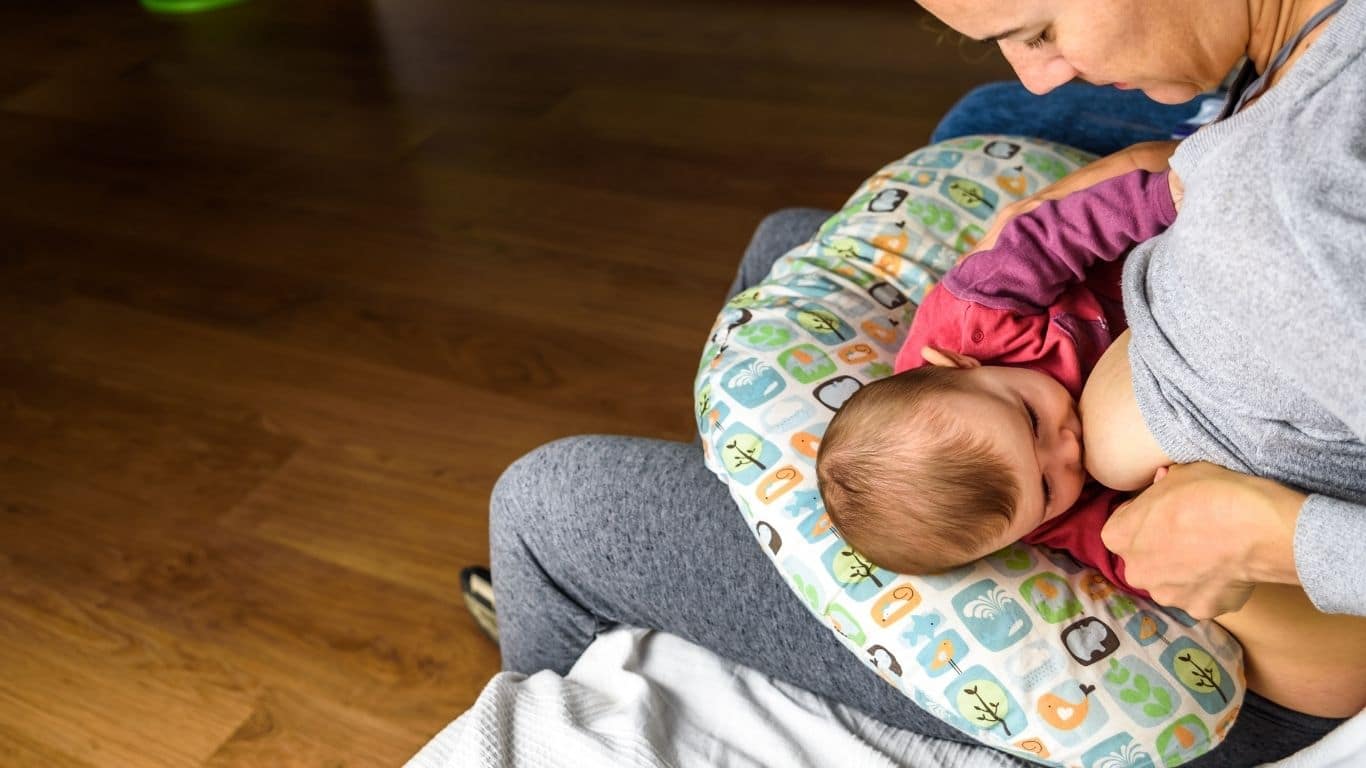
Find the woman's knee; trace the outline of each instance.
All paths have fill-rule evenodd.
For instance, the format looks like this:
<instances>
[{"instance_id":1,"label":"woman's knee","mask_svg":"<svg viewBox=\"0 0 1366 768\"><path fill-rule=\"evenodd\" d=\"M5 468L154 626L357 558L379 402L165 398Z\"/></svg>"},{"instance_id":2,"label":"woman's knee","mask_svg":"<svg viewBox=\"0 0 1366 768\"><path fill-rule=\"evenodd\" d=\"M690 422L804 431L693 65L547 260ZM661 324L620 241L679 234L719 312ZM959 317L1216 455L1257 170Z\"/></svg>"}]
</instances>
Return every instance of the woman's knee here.
<instances>
[{"instance_id":1,"label":"woman's knee","mask_svg":"<svg viewBox=\"0 0 1366 768\"><path fill-rule=\"evenodd\" d=\"M793 207L781 209L768 215L759 223L746 249L735 280L728 293L728 299L763 280L779 257L811 239L832 213L821 209Z\"/></svg>"},{"instance_id":2,"label":"woman's knee","mask_svg":"<svg viewBox=\"0 0 1366 768\"><path fill-rule=\"evenodd\" d=\"M765 216L756 229L746 254L753 252L759 254L777 256L810 240L824 222L833 214L829 211L813 208L792 207L781 209Z\"/></svg>"},{"instance_id":3,"label":"woman's knee","mask_svg":"<svg viewBox=\"0 0 1366 768\"><path fill-rule=\"evenodd\" d=\"M590 525L583 518L606 513L588 501L600 501L611 495L614 470L633 455L634 441L630 438L608 435L580 435L557 439L537 447L510 464L499 477L490 496L490 530L493 547L498 547L500 540L511 541L512 534L523 539L535 532L553 537L556 531Z\"/></svg>"},{"instance_id":4,"label":"woman's knee","mask_svg":"<svg viewBox=\"0 0 1366 768\"><path fill-rule=\"evenodd\" d=\"M497 541L500 533L523 530L528 522L545 523L547 501L554 499L570 479L565 476L564 467L574 464L568 459L579 443L592 438L588 436L576 436L557 439L537 447L514 461L504 470L496 482L490 497L490 535Z\"/></svg>"}]
</instances>

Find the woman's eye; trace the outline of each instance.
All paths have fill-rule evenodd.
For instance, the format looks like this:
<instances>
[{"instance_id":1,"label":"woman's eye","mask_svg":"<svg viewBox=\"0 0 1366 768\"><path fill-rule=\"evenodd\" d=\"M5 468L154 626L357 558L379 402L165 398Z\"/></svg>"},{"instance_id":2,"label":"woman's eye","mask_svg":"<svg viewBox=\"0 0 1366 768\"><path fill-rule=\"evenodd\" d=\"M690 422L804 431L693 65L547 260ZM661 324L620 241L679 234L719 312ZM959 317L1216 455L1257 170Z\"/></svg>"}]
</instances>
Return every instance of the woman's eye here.
<instances>
[{"instance_id":1,"label":"woman's eye","mask_svg":"<svg viewBox=\"0 0 1366 768\"><path fill-rule=\"evenodd\" d=\"M1047 27L1035 37L1029 40L1025 41L1025 45L1031 49L1037 49L1043 46L1048 40L1051 27Z\"/></svg>"}]
</instances>

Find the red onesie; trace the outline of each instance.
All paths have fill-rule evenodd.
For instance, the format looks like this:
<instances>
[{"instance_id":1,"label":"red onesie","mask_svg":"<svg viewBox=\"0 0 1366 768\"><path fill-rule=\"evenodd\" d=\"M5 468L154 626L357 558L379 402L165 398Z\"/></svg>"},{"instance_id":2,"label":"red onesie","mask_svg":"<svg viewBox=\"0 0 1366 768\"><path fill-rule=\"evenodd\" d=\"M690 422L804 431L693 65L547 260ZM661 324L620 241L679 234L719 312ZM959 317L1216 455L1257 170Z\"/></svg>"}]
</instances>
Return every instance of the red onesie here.
<instances>
[{"instance_id":1,"label":"red onesie","mask_svg":"<svg viewBox=\"0 0 1366 768\"><path fill-rule=\"evenodd\" d=\"M1100 183L1013 219L1003 230L994 249L974 255L949 271L918 308L907 339L896 359L897 372L922 366L921 347L931 346L972 356L986 365L1020 366L1044 372L1059 381L1074 398L1079 398L1085 379L1107 347L1126 327L1119 283L1124 257L1134 245L1164 232L1176 216L1166 174L1137 171ZM1100 532L1114 507L1128 497L1088 479L1074 507L1024 536L1023 541L1066 550L1078 560L1099 570L1109 581L1139 595L1148 596L1124 582L1122 560L1104 547Z\"/></svg>"}]
</instances>

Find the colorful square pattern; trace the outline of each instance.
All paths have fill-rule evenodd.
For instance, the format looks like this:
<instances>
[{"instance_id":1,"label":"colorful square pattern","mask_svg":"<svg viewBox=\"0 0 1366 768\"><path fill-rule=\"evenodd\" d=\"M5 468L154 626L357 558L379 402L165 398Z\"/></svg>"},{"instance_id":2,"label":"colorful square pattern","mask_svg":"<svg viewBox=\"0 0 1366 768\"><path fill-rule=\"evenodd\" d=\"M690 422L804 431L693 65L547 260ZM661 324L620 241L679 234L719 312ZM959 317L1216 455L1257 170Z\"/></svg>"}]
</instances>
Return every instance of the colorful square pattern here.
<instances>
[{"instance_id":1,"label":"colorful square pattern","mask_svg":"<svg viewBox=\"0 0 1366 768\"><path fill-rule=\"evenodd\" d=\"M1243 697L1241 649L1220 627L1138 599L1120 606L1094 595L1094 572L1057 553L1018 544L955 571L923 577L902 576L873 566L831 529L815 485L814 461L828 418L861 386L892 373L892 363L920 301L961 252L975 244L1000 208L1049 184L1091 159L1067 147L1014 136L961 138L917 151L889 165L867 180L812 240L780 258L767 280L736 298L717 319L697 373L694 408L709 467L727 484L757 541L801 600L860 660L930 713L980 740L1031 759L1061 766L1169 766L1186 762L1216 746Z\"/></svg>"}]
</instances>

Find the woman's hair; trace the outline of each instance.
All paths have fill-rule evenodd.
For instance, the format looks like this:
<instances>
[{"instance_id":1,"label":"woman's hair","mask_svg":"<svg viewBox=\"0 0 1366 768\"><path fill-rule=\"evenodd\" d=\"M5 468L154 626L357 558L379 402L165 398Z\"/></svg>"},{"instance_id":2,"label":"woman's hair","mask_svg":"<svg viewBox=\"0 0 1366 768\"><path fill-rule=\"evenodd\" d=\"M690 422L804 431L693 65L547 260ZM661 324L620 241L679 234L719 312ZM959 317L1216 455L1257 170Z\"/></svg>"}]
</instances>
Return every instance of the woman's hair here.
<instances>
[{"instance_id":1,"label":"woman's hair","mask_svg":"<svg viewBox=\"0 0 1366 768\"><path fill-rule=\"evenodd\" d=\"M1011 522L1020 491L1011 471L986 440L967 431L947 406L944 395L973 392L958 369L926 365L873 383L857 391L835 414L820 444L817 462L818 486L830 521L845 540L879 567L905 574L934 573L964 564L986 539L997 537Z\"/></svg>"}]
</instances>

